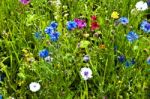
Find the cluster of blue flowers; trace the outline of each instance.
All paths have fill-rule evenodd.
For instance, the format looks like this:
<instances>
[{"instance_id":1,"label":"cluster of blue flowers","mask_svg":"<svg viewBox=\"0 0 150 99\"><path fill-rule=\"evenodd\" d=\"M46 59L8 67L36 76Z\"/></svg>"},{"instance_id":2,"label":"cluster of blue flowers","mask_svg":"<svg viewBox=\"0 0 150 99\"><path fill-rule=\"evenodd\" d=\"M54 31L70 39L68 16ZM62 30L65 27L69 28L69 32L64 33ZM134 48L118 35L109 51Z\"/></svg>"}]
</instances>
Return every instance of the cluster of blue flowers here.
<instances>
[{"instance_id":1,"label":"cluster of blue flowers","mask_svg":"<svg viewBox=\"0 0 150 99\"><path fill-rule=\"evenodd\" d=\"M51 41L57 41L60 35L61 34L57 31L56 30L58 26L58 23L57 23L53 21L54 22L51 22L50 26L46 27L45 32L46 33L50 36Z\"/></svg>"},{"instance_id":2,"label":"cluster of blue flowers","mask_svg":"<svg viewBox=\"0 0 150 99\"><path fill-rule=\"evenodd\" d=\"M140 24L141 31L142 30L147 33L150 33L150 23L145 20Z\"/></svg>"}]
</instances>

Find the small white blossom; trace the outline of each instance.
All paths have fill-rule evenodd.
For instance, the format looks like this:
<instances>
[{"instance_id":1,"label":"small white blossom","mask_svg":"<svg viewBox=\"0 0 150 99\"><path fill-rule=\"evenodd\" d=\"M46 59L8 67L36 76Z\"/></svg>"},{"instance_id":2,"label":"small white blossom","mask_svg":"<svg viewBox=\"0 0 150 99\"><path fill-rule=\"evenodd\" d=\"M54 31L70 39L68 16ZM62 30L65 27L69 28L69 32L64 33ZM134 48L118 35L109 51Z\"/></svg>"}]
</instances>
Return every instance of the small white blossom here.
<instances>
[{"instance_id":1,"label":"small white blossom","mask_svg":"<svg viewBox=\"0 0 150 99\"><path fill-rule=\"evenodd\" d=\"M142 11L146 10L147 8L148 10L148 6L146 2L140 1L138 2L137 2L135 6L137 10Z\"/></svg>"},{"instance_id":2,"label":"small white blossom","mask_svg":"<svg viewBox=\"0 0 150 99\"><path fill-rule=\"evenodd\" d=\"M54 59L50 57L52 56L48 56L43 59L47 62L50 62Z\"/></svg>"},{"instance_id":3,"label":"small white blossom","mask_svg":"<svg viewBox=\"0 0 150 99\"><path fill-rule=\"evenodd\" d=\"M36 92L40 90L40 86L41 87L39 83L35 82L31 82L29 86L29 87L32 92Z\"/></svg>"},{"instance_id":4,"label":"small white blossom","mask_svg":"<svg viewBox=\"0 0 150 99\"><path fill-rule=\"evenodd\" d=\"M92 70L90 68L84 67L83 69L82 67L80 73L82 77L84 80L89 80L87 79L92 78Z\"/></svg>"}]
</instances>

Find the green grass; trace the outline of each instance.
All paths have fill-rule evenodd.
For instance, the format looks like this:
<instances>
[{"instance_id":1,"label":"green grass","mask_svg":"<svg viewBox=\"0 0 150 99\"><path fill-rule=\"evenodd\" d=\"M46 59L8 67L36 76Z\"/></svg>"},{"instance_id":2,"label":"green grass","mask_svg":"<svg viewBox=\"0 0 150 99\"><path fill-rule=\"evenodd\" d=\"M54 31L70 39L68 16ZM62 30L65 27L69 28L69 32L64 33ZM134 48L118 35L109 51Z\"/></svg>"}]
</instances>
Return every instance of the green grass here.
<instances>
[{"instance_id":1,"label":"green grass","mask_svg":"<svg viewBox=\"0 0 150 99\"><path fill-rule=\"evenodd\" d=\"M16 0L1 0L0 5L0 74L5 73L6 76L3 82L0 82L0 94L3 94L4 99L8 99L8 97L15 97L15 99L103 99L104 97L108 97L108 99L149 99L148 94L150 94L150 86L149 65L147 65L146 60L150 53L150 39L149 34L146 34L138 28L139 23L146 18L146 12L142 12L131 14L131 10L136 7L134 6L138 0L61 0L62 5L58 6L48 0L32 0L30 4L25 6ZM51 42L45 33L44 30L52 20L58 22L58 30L61 34L59 40L56 42ZM66 22L75 18L87 18L87 27L82 30L78 30L68 31L66 28ZM114 19L111 18L111 12L116 11L122 16L129 17L129 24L126 26L119 25L114 27ZM93 37L93 32L90 31L90 17L96 14L101 28L96 31L102 35L102 38ZM118 55L123 55L128 59L135 58L136 62L133 66L126 68L124 63L120 63L118 62L116 66L114 61ZM44 48L47 48L52 54L53 60L50 64L43 61L38 55L39 51ZM90 80L84 81L80 75L80 69L85 66L91 68L94 76ZM125 36L131 29L141 36L139 39L132 44L127 41ZM35 62L33 63L26 62L23 55L22 49L28 49L28 52L33 53L33 57L35 58ZM41 84L41 88L38 92L34 93L29 90L29 84L32 82L38 82ZM78 48L77 45L81 40L86 40L90 41L90 45L86 48ZM34 33L41 31L42 35L46 36L45 39L38 40L34 37ZM83 63L83 57L86 53L90 56L90 62L86 63ZM114 44L118 45L118 51L114 54ZM103 44L107 47L104 49L99 48L99 44ZM88 38L83 37L84 32L90 35ZM138 49L134 50L134 46L138 46ZM134 28L130 28L131 25ZM147 52L144 51L146 48ZM111 32L114 31L114 34Z\"/></svg>"}]
</instances>

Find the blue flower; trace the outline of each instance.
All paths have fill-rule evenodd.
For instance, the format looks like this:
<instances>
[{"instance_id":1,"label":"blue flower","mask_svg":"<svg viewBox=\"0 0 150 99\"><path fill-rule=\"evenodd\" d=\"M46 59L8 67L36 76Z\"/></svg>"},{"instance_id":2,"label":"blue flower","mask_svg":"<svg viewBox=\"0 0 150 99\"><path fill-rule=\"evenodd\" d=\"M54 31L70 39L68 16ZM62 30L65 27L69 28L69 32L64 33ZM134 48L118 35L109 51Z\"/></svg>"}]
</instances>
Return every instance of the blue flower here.
<instances>
[{"instance_id":1,"label":"blue flower","mask_svg":"<svg viewBox=\"0 0 150 99\"><path fill-rule=\"evenodd\" d=\"M77 27L77 23L74 21L68 21L67 24L67 29L70 30L71 30Z\"/></svg>"},{"instance_id":2,"label":"blue flower","mask_svg":"<svg viewBox=\"0 0 150 99\"><path fill-rule=\"evenodd\" d=\"M131 62L133 65L137 62L135 62L135 58L133 58L132 57Z\"/></svg>"},{"instance_id":3,"label":"blue flower","mask_svg":"<svg viewBox=\"0 0 150 99\"><path fill-rule=\"evenodd\" d=\"M3 72L0 76L0 81L4 81L4 79L6 76Z\"/></svg>"},{"instance_id":4,"label":"blue flower","mask_svg":"<svg viewBox=\"0 0 150 99\"><path fill-rule=\"evenodd\" d=\"M44 49L40 51L39 54L40 57L43 58L47 57L49 54L48 50L46 49Z\"/></svg>"},{"instance_id":5,"label":"blue flower","mask_svg":"<svg viewBox=\"0 0 150 99\"><path fill-rule=\"evenodd\" d=\"M47 34L51 34L54 33L54 28L50 26L46 28L45 31Z\"/></svg>"},{"instance_id":6,"label":"blue flower","mask_svg":"<svg viewBox=\"0 0 150 99\"><path fill-rule=\"evenodd\" d=\"M39 32L35 32L34 35L35 38L38 39L42 39L43 37L41 33Z\"/></svg>"},{"instance_id":7,"label":"blue flower","mask_svg":"<svg viewBox=\"0 0 150 99\"><path fill-rule=\"evenodd\" d=\"M141 30L142 30L147 33L150 33L150 23L149 23L145 20L142 22L141 22L140 26Z\"/></svg>"},{"instance_id":8,"label":"blue flower","mask_svg":"<svg viewBox=\"0 0 150 99\"><path fill-rule=\"evenodd\" d=\"M129 20L125 17L121 17L119 20L120 23L124 25L128 24L129 22Z\"/></svg>"},{"instance_id":9,"label":"blue flower","mask_svg":"<svg viewBox=\"0 0 150 99\"><path fill-rule=\"evenodd\" d=\"M84 63L85 62L88 62L90 58L88 55L85 55L83 58Z\"/></svg>"},{"instance_id":10,"label":"blue flower","mask_svg":"<svg viewBox=\"0 0 150 99\"><path fill-rule=\"evenodd\" d=\"M52 42L53 41L57 41L60 35L60 33L58 32L54 32L56 33L53 33L49 35Z\"/></svg>"},{"instance_id":11,"label":"blue flower","mask_svg":"<svg viewBox=\"0 0 150 99\"><path fill-rule=\"evenodd\" d=\"M125 60L125 59L124 55L120 55L122 56L118 56L119 63L120 61L122 64Z\"/></svg>"},{"instance_id":12,"label":"blue flower","mask_svg":"<svg viewBox=\"0 0 150 99\"><path fill-rule=\"evenodd\" d=\"M147 0L147 5L150 6L150 0Z\"/></svg>"},{"instance_id":13,"label":"blue flower","mask_svg":"<svg viewBox=\"0 0 150 99\"><path fill-rule=\"evenodd\" d=\"M130 61L126 61L125 64L126 67L130 67L132 65Z\"/></svg>"},{"instance_id":14,"label":"blue flower","mask_svg":"<svg viewBox=\"0 0 150 99\"><path fill-rule=\"evenodd\" d=\"M3 95L0 95L0 99L3 99L2 96Z\"/></svg>"},{"instance_id":15,"label":"blue flower","mask_svg":"<svg viewBox=\"0 0 150 99\"><path fill-rule=\"evenodd\" d=\"M50 25L50 27L52 27L55 31L56 29L58 25L59 24L54 21L52 21Z\"/></svg>"},{"instance_id":16,"label":"blue flower","mask_svg":"<svg viewBox=\"0 0 150 99\"><path fill-rule=\"evenodd\" d=\"M150 55L147 59L147 64L150 65Z\"/></svg>"},{"instance_id":17,"label":"blue flower","mask_svg":"<svg viewBox=\"0 0 150 99\"><path fill-rule=\"evenodd\" d=\"M125 66L128 67L129 67L135 64L135 58L130 59L132 60L128 60L125 62Z\"/></svg>"},{"instance_id":18,"label":"blue flower","mask_svg":"<svg viewBox=\"0 0 150 99\"><path fill-rule=\"evenodd\" d=\"M127 36L128 41L132 42L139 38L139 37L135 32L131 31L127 34L126 38Z\"/></svg>"}]
</instances>

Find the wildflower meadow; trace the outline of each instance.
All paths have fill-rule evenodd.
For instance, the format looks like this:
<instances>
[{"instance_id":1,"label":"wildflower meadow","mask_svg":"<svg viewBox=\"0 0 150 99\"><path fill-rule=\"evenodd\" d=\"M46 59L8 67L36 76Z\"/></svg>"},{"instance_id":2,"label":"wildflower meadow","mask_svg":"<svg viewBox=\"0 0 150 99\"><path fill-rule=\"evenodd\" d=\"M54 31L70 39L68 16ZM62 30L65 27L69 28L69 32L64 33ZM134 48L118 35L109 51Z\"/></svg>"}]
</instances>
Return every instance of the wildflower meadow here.
<instances>
[{"instance_id":1,"label":"wildflower meadow","mask_svg":"<svg viewBox=\"0 0 150 99\"><path fill-rule=\"evenodd\" d=\"M150 99L150 0L0 0L0 99Z\"/></svg>"}]
</instances>

